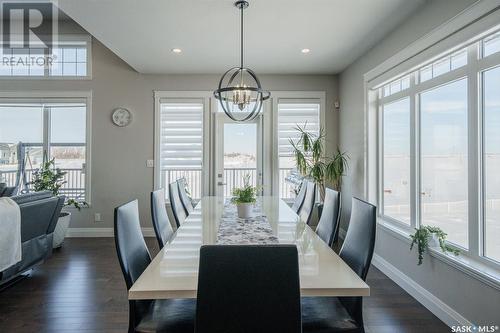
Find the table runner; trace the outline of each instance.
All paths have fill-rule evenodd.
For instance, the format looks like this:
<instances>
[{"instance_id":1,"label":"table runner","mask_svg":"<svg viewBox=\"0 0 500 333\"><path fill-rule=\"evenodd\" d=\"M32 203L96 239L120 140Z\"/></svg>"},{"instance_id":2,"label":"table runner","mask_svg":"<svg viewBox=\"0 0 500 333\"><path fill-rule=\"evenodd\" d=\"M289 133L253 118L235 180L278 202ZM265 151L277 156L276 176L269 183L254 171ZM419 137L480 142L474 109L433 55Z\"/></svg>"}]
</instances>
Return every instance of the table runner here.
<instances>
[{"instance_id":1,"label":"table runner","mask_svg":"<svg viewBox=\"0 0 500 333\"><path fill-rule=\"evenodd\" d=\"M269 244L274 244L278 243L278 238L275 236L266 216L262 214L262 210L258 202L253 209L253 218L245 219L238 218L236 206L234 204L226 203L220 223L217 235L217 244L222 245L243 245L254 244L258 245Z\"/></svg>"}]
</instances>

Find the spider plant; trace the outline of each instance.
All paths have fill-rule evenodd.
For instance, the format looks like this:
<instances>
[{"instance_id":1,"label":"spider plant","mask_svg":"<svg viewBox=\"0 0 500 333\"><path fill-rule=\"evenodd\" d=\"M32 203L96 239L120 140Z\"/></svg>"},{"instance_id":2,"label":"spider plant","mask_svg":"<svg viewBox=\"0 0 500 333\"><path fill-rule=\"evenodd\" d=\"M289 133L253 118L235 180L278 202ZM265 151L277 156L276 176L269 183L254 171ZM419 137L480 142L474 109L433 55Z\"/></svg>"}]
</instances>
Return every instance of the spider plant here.
<instances>
[{"instance_id":1,"label":"spider plant","mask_svg":"<svg viewBox=\"0 0 500 333\"><path fill-rule=\"evenodd\" d=\"M335 190L340 191L345 170L348 168L348 156L346 152L342 152L338 147L333 156L330 157L325 155L325 136L324 129L321 128L318 135L306 131L307 122L302 127L298 125L294 128L301 134L296 142L289 137L289 141L292 146L297 169L303 176L311 179L316 183L319 188L321 202L323 202L325 194L325 184L330 181Z\"/></svg>"}]
</instances>

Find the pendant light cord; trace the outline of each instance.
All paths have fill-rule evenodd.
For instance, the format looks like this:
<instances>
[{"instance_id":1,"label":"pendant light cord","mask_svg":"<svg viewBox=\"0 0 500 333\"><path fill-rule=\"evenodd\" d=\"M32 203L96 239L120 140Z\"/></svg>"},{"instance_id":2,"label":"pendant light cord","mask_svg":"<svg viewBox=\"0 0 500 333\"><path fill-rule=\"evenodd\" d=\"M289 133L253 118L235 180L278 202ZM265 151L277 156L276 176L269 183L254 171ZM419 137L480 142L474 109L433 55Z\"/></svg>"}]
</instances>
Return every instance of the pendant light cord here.
<instances>
[{"instance_id":1,"label":"pendant light cord","mask_svg":"<svg viewBox=\"0 0 500 333\"><path fill-rule=\"evenodd\" d=\"M239 67L243 68L243 23L244 25L243 19L243 15L244 7L245 6L241 5L241 30L241 37L240 35L241 43L241 66Z\"/></svg>"}]
</instances>

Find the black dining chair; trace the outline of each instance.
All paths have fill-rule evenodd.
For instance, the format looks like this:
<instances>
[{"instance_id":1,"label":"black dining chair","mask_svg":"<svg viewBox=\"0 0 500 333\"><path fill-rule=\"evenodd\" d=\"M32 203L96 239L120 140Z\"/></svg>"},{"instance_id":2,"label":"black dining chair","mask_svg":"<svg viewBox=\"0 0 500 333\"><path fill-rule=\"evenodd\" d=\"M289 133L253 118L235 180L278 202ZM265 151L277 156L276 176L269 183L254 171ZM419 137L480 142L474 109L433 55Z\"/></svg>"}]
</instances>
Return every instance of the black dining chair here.
<instances>
[{"instance_id":1,"label":"black dining chair","mask_svg":"<svg viewBox=\"0 0 500 333\"><path fill-rule=\"evenodd\" d=\"M164 189L161 189L151 192L151 213L152 217L153 227L160 249L170 240L174 232L172 226L168 217L167 211L165 205L165 193Z\"/></svg>"},{"instance_id":2,"label":"black dining chair","mask_svg":"<svg viewBox=\"0 0 500 333\"><path fill-rule=\"evenodd\" d=\"M180 197L182 204L188 215L192 213L194 209L191 199L190 199L186 190L187 186L185 178L182 178L177 180L178 189Z\"/></svg>"},{"instance_id":3,"label":"black dining chair","mask_svg":"<svg viewBox=\"0 0 500 333\"><path fill-rule=\"evenodd\" d=\"M362 297L306 297L302 299L302 313L303 333L336 332L364 332L363 316L362 309ZM359 277L365 280L370 266L375 244L376 224L376 207L360 199L353 198L350 222L344 243L340 251L339 255Z\"/></svg>"},{"instance_id":4,"label":"black dining chair","mask_svg":"<svg viewBox=\"0 0 500 333\"><path fill-rule=\"evenodd\" d=\"M307 186L308 181L304 179L301 184L301 186L293 204L291 208L295 211L293 212L299 213L300 210L304 202Z\"/></svg>"},{"instance_id":5,"label":"black dining chair","mask_svg":"<svg viewBox=\"0 0 500 333\"><path fill-rule=\"evenodd\" d=\"M322 213L318 224L316 228L316 232L319 237L327 244L331 247L335 240L338 233L340 217L341 201L341 197L340 193L332 189L326 188L325 191L325 196Z\"/></svg>"},{"instance_id":6,"label":"black dining chair","mask_svg":"<svg viewBox=\"0 0 500 333\"><path fill-rule=\"evenodd\" d=\"M274 333L278 332L297 333L301 332L300 288L297 250L295 245L207 245L201 247L199 268L195 333L213 333L217 332L244 333L256 332L263 333Z\"/></svg>"},{"instance_id":7,"label":"black dining chair","mask_svg":"<svg viewBox=\"0 0 500 333\"><path fill-rule=\"evenodd\" d=\"M171 299L173 300L129 300L129 332L193 332L194 328L195 308L195 302L192 300ZM141 232L138 209L138 201L134 200L130 202L115 208L114 215L114 231L116 248L120 265L126 284L128 291L151 262L150 254Z\"/></svg>"},{"instance_id":8,"label":"black dining chair","mask_svg":"<svg viewBox=\"0 0 500 333\"><path fill-rule=\"evenodd\" d=\"M307 224L311 222L312 215L314 207L316 194L316 185L313 181L308 181L305 196L304 201L298 213L299 216L301 220Z\"/></svg>"},{"instance_id":9,"label":"black dining chair","mask_svg":"<svg viewBox=\"0 0 500 333\"><path fill-rule=\"evenodd\" d=\"M177 228L181 227L180 226L188 216L187 212L182 204L177 183L178 182L173 182L169 184L169 197L173 215L176 223Z\"/></svg>"}]
</instances>

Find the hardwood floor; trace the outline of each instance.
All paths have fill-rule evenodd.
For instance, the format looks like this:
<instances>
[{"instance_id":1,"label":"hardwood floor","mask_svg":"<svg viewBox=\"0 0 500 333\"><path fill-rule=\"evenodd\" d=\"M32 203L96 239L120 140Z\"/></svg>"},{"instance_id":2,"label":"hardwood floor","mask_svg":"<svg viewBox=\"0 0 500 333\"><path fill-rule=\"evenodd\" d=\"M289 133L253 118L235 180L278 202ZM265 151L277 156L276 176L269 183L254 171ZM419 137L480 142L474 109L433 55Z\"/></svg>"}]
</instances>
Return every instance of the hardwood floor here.
<instances>
[{"instance_id":1,"label":"hardwood floor","mask_svg":"<svg viewBox=\"0 0 500 333\"><path fill-rule=\"evenodd\" d=\"M73 238L67 240L61 249L55 251L52 257L32 272L32 276L20 282L0 293L0 332L126 332L128 325L128 304L125 284L119 266L115 251L114 240L110 238ZM414 332L451 332L448 327L377 269L371 267L367 282L370 286L372 296L365 298L364 313L366 331L371 333ZM153 256L158 250L155 239L146 239Z\"/></svg>"}]
</instances>

